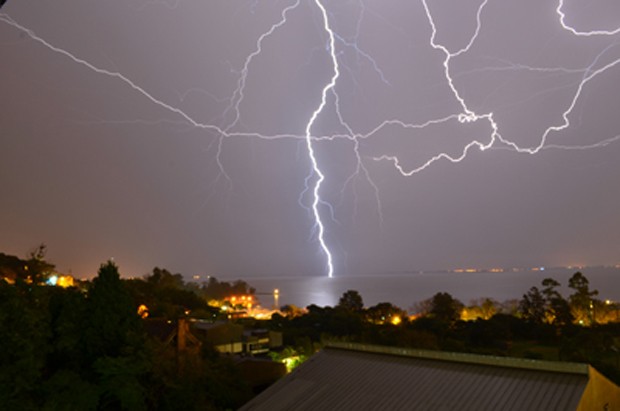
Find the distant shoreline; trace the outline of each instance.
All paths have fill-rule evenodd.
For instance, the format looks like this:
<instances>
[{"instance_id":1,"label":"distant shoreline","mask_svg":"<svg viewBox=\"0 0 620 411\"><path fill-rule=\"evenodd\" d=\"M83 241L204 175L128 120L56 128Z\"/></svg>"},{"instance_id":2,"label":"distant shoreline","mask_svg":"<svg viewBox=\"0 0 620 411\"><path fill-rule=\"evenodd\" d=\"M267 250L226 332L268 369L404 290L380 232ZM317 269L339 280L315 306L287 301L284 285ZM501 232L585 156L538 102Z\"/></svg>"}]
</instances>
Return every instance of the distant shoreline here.
<instances>
[{"instance_id":1,"label":"distant shoreline","mask_svg":"<svg viewBox=\"0 0 620 411\"><path fill-rule=\"evenodd\" d=\"M566 297L572 292L567 286L569 277L579 270L590 280L590 288L599 290L599 299L620 300L620 268L612 266L547 267L543 270L523 269L497 272L486 270L457 272L453 271L432 271L373 274L353 276L336 276L329 278L322 276L272 276L258 277L246 276L233 279L245 281L260 294L261 306L270 307L275 303L270 295L277 288L279 292L278 305L292 304L303 308L312 304L320 306L334 306L342 293L350 289L357 290L361 295L367 307L382 302L390 302L406 310L417 302L430 298L437 292L447 292L466 304L477 298L492 298L501 302L514 299L520 299L532 286L541 287L541 281L549 276L560 282L559 291ZM230 277L222 279L230 282Z\"/></svg>"}]
</instances>

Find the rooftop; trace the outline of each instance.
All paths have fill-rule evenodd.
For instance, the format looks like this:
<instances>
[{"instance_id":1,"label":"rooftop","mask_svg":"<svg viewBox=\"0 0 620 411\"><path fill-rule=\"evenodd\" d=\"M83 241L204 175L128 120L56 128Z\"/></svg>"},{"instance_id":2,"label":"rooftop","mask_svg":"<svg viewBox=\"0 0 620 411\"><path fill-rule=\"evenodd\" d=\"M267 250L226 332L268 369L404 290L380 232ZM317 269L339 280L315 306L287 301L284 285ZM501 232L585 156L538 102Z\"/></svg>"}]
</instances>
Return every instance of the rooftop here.
<instances>
[{"instance_id":1,"label":"rooftop","mask_svg":"<svg viewBox=\"0 0 620 411\"><path fill-rule=\"evenodd\" d=\"M347 343L332 343L313 357L244 406L242 410L428 410L564 410L577 409L589 379L587 364L565 363L418 350Z\"/></svg>"}]
</instances>

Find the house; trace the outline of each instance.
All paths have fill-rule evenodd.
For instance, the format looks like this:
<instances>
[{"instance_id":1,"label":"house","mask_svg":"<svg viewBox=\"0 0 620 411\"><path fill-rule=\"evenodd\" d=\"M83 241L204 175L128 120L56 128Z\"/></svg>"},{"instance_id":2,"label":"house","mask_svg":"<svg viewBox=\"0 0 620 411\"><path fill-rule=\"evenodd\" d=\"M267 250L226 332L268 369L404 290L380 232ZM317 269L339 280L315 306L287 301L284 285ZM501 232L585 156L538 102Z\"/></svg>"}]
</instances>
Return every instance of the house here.
<instances>
[{"instance_id":1,"label":"house","mask_svg":"<svg viewBox=\"0 0 620 411\"><path fill-rule=\"evenodd\" d=\"M242 407L244 411L275 410L523 410L532 411L569 410L588 411L620 410L620 388L611 382L587 364L556 362L386 347L347 343L332 343Z\"/></svg>"},{"instance_id":2,"label":"house","mask_svg":"<svg viewBox=\"0 0 620 411\"><path fill-rule=\"evenodd\" d=\"M198 353L202 343L191 333L187 319L181 318L175 321L163 319L148 319L144 321L145 330L148 335L161 341L164 345L173 346L177 352L185 352L190 351L194 354Z\"/></svg>"},{"instance_id":3,"label":"house","mask_svg":"<svg viewBox=\"0 0 620 411\"><path fill-rule=\"evenodd\" d=\"M213 322L208 322L196 320L192 323L194 332L198 335L202 335L203 339L213 345L215 349L221 353L232 354L248 354L253 355L266 354L273 348L282 346L282 333L261 329L255 329L245 330L243 325L225 321Z\"/></svg>"},{"instance_id":4,"label":"house","mask_svg":"<svg viewBox=\"0 0 620 411\"><path fill-rule=\"evenodd\" d=\"M272 348L277 348L282 346L282 333L280 332L271 331L264 329L253 329L244 331L243 335L244 343L244 352L247 354L256 355L268 353Z\"/></svg>"},{"instance_id":5,"label":"house","mask_svg":"<svg viewBox=\"0 0 620 411\"><path fill-rule=\"evenodd\" d=\"M221 321L213 322L207 322L198 320L193 322L193 328L198 335L202 335L205 341L208 341L215 349L221 353L232 354L237 354L242 353L244 348L243 339L244 326L230 322Z\"/></svg>"}]
</instances>

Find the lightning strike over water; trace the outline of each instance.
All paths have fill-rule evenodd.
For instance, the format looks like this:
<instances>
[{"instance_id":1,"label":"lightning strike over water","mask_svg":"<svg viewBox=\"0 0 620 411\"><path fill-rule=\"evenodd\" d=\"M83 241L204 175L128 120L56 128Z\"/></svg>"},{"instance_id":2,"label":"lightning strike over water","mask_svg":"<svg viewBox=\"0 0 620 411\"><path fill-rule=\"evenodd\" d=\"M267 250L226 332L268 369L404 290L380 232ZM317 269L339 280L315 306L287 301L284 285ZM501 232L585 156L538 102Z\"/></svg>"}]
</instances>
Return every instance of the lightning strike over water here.
<instances>
[{"instance_id":1,"label":"lightning strike over water","mask_svg":"<svg viewBox=\"0 0 620 411\"><path fill-rule=\"evenodd\" d=\"M328 93L336 86L336 82L339 76L339 68L335 50L335 37L333 32L330 27L327 11L320 0L315 0L316 5L320 10L323 18L324 28L329 37L329 49L331 58L333 65L334 73L329 83L323 89L321 95L321 103L314 111L308 122L305 131L308 154L311 161L314 172L318 177L313 190L313 196L312 209L318 231L317 237L321 247L325 254L327 259L327 273L329 278L333 277L334 270L331 252L325 241L325 229L319 209L321 201L320 190L325 177L318 164L312 142L312 127L326 105Z\"/></svg>"},{"instance_id":2,"label":"lightning strike over water","mask_svg":"<svg viewBox=\"0 0 620 411\"><path fill-rule=\"evenodd\" d=\"M7 14L0 12L0 22L11 27L40 46L97 74L120 82L158 108L172 115L175 119L98 120L89 124L140 125L154 127L165 123L206 131L214 138L210 143L217 146L215 161L221 174L230 182L234 179L226 171L222 158L225 151L224 142L230 139L262 140L267 142L292 140L303 146L311 170L304 180L305 190L300 189L298 203L311 212L312 232L324 257L327 277L332 278L345 258L335 260L332 243L337 244L335 229L329 231L324 217L329 213L332 222L337 222L338 211L325 189L334 180L317 149L318 143L329 147L346 146L352 156L351 167L342 172L340 196L344 198L346 189L351 185L353 193L352 214L357 215L358 196L354 179L362 176L371 192L381 230L383 226L383 207L374 167L383 162L397 175L408 177L421 172L438 162L462 163L472 152L502 149L521 154L537 154L544 150L595 150L617 143L620 139L617 132L611 132L597 141L580 144L550 142L551 137L568 130L579 105L594 81L620 68L620 58L612 55L620 40L620 28L585 30L577 28L565 10L565 0L558 0L553 23L561 31L582 42L608 37L615 42L598 48L586 63L570 67L524 63L501 57L493 59L501 65L469 68L458 73L456 66L478 51L474 49L480 43L493 2L481 0L476 7L471 27L462 45L455 47L442 38L442 19L431 0L420 0L419 9L429 34L415 50L434 53L441 61L435 68L449 99L436 115L421 114L418 121L411 121L408 112L425 107L406 108L394 115L390 112L370 119L361 126L351 120L358 103L364 99L358 96L347 102L344 90L346 80L363 90L363 81L374 81L390 91L399 87L391 78L397 70L384 67L378 55L381 50L361 46L363 41L372 42L363 37L365 23L372 16L403 36L403 31L363 1L359 2L359 16L353 23L353 34L345 35L346 27L336 11L342 4L321 0L290 0L252 40L252 49L233 72L236 76L227 98L220 98L200 88L192 88L178 94L181 105L176 106L129 75L117 70L103 68L39 35ZM316 54L329 53L329 82L311 82L306 95L288 96L303 100L320 92L320 102L304 112L311 113L301 130L289 127L275 128L273 132L260 132L245 123L246 112L261 111L251 108L250 74L256 69L259 74L266 50L279 40L283 31L294 28L293 17L308 11L321 16L315 22L320 39L327 40L324 48L315 47ZM489 102L489 108L471 97L473 93L463 87L464 78L483 73L509 73L564 76L577 79L529 94L526 98L538 97L540 93L563 90L571 96L565 97L556 118L547 121L534 143L523 144L506 131L499 107ZM408 133L424 133L449 127L461 129L477 127L475 137L470 136L456 151L440 149L409 164L413 151L367 149L379 140L400 137ZM203 92L224 106L217 118L222 121L210 123L202 121L182 107L189 94ZM180 1L158 1L147 1L134 9L143 14L147 8L163 7L173 14L183 7ZM276 65L278 71L304 72L300 66L288 61ZM331 122L338 128L338 133L315 132ZM352 70L353 65L360 66L360 62L365 63L368 73ZM353 53L356 59L346 60L347 53ZM256 1L252 6L252 15L259 6ZM305 195L312 197L304 206Z\"/></svg>"}]
</instances>

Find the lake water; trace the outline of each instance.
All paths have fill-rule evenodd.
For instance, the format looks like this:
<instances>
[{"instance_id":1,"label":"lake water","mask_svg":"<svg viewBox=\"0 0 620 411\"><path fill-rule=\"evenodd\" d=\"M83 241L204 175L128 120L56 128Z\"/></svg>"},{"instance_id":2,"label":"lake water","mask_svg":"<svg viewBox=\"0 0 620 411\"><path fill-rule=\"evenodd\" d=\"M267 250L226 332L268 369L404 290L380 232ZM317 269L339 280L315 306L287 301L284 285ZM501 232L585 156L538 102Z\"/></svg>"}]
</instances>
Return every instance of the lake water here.
<instances>
[{"instance_id":1,"label":"lake water","mask_svg":"<svg viewBox=\"0 0 620 411\"><path fill-rule=\"evenodd\" d=\"M430 298L437 292L447 292L467 304L473 299L488 297L501 301L512 299L519 299L533 286L541 288L541 281L549 276L562 284L560 291L566 297L573 291L567 288L568 280L576 271L580 271L590 280L590 288L599 290L599 298L620 301L620 268L606 267L587 267L582 269L553 268L542 271L526 270L520 271L459 273L445 272L379 274L374 276L340 277L296 277L242 278L256 289L262 306L268 308L274 306L273 289L279 289L278 306L293 304L302 308L314 303L319 306L334 306L345 291L352 289L360 293L366 307L382 302L389 302L408 310L417 302Z\"/></svg>"}]
</instances>

